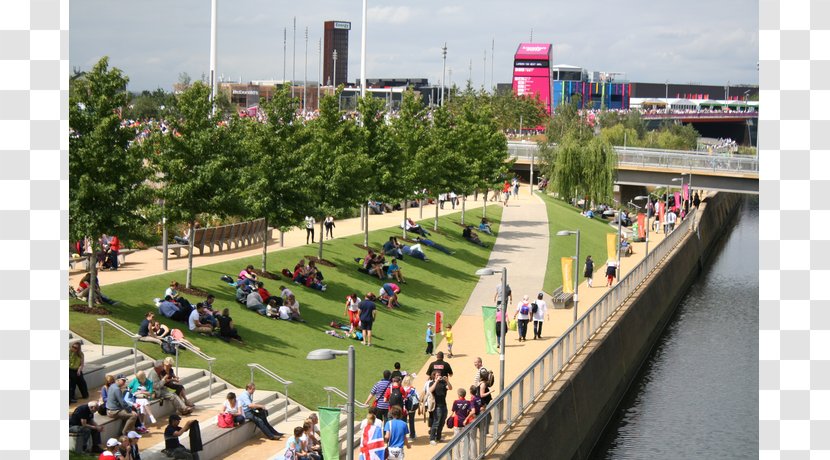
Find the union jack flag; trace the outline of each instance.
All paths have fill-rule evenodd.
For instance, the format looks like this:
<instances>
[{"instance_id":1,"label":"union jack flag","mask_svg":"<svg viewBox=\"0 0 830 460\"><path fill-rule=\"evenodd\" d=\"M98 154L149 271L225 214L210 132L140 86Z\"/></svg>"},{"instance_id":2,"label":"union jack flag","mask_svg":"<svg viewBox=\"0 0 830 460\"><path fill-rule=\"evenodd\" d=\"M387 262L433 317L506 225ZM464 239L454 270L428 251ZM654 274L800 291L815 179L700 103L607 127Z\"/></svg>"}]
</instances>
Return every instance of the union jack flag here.
<instances>
[{"instance_id":1,"label":"union jack flag","mask_svg":"<svg viewBox=\"0 0 830 460\"><path fill-rule=\"evenodd\" d=\"M382 429L373 425L369 425L364 428L361 438L361 442L359 460L385 460L385 442L384 444Z\"/></svg>"}]
</instances>

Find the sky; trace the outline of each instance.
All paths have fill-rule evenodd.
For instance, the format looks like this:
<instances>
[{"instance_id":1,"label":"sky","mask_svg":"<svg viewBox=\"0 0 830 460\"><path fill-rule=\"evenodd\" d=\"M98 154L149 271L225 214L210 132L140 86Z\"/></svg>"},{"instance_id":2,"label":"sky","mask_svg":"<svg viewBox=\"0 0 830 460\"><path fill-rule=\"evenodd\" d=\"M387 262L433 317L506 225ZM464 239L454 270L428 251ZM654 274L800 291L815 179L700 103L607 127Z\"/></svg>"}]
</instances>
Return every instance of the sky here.
<instances>
[{"instance_id":1,"label":"sky","mask_svg":"<svg viewBox=\"0 0 830 460\"><path fill-rule=\"evenodd\" d=\"M472 0L438 1L368 0L366 63L367 78L426 78L437 85L442 78L442 45L447 44L447 82L463 86L470 77L475 88L511 81L513 56L520 42L532 42L553 44L553 63L575 65L594 71L623 73L626 81L714 84L758 84L758 0L699 0L695 2L676 0L579 1L543 0ZM183 72L195 80L210 72L210 0L74 0L70 2L70 67L87 70L104 55L130 77L130 91L162 89L169 91ZM350 21L349 82L360 78L361 0L248 0L236 1L218 0L217 74L226 81L282 80L284 72L288 79L317 81L319 62L318 43L323 33L324 20ZM283 67L283 31L287 30L287 50ZM293 21L296 16L296 57L294 57ZM307 68L305 28L309 30Z\"/></svg>"}]
</instances>

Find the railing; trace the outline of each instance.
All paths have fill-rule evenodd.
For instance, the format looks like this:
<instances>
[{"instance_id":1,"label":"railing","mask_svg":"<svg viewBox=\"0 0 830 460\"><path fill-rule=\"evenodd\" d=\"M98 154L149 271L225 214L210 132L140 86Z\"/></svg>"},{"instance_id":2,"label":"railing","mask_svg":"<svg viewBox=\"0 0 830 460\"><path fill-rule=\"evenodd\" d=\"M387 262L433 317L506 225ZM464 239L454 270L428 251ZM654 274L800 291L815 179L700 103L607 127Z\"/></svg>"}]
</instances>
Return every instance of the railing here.
<instances>
[{"instance_id":1,"label":"railing","mask_svg":"<svg viewBox=\"0 0 830 460\"><path fill-rule=\"evenodd\" d=\"M125 328L112 320L108 318L97 318L100 326L101 338L101 355L105 357L104 332L104 325L110 325L118 331L130 337L133 341L133 374L135 374L137 369L137 343L140 338L139 335Z\"/></svg>"},{"instance_id":2,"label":"railing","mask_svg":"<svg viewBox=\"0 0 830 460\"><path fill-rule=\"evenodd\" d=\"M194 347L191 343L183 341L179 342L174 340L175 350L176 354L175 355L176 375L178 376L179 372L179 354L180 346L192 352L196 356L206 361L209 368L209 379L208 386L209 398L212 398L213 375L212 368L213 362L217 359L207 355Z\"/></svg>"},{"instance_id":3,"label":"railing","mask_svg":"<svg viewBox=\"0 0 830 460\"><path fill-rule=\"evenodd\" d=\"M523 412L577 354L598 330L647 277L680 242L685 236L693 231L696 214L694 209L681 224L658 245L615 286L611 289L594 304L521 374L495 398L487 408L457 435L452 438L433 458L438 459L479 459L499 441L501 435L506 432Z\"/></svg>"},{"instance_id":4,"label":"railing","mask_svg":"<svg viewBox=\"0 0 830 460\"><path fill-rule=\"evenodd\" d=\"M618 158L618 164L626 164L642 166L665 168L678 168L687 170L710 171L759 172L759 164L757 155L710 154L702 152L685 151L615 146ZM512 158L531 160L539 155L537 143L508 142L508 150Z\"/></svg>"},{"instance_id":5,"label":"railing","mask_svg":"<svg viewBox=\"0 0 830 460\"><path fill-rule=\"evenodd\" d=\"M286 380L272 372L266 368L256 363L250 363L246 365L250 368L251 376L251 383L255 382L254 381L254 369L259 370L267 376L280 383L284 385L284 393L286 398L285 411L285 417L287 420L288 405L290 400L289 398L288 387L294 382Z\"/></svg>"},{"instance_id":6,"label":"railing","mask_svg":"<svg viewBox=\"0 0 830 460\"><path fill-rule=\"evenodd\" d=\"M336 387L328 386L323 388L327 393L328 407L332 407L331 404L331 394L333 393L338 396L342 398L348 403L349 398L348 394L344 392ZM353 400L354 405L361 408L368 408L368 405L357 401L358 400ZM337 407L341 408L345 407L346 403L337 405Z\"/></svg>"}]
</instances>

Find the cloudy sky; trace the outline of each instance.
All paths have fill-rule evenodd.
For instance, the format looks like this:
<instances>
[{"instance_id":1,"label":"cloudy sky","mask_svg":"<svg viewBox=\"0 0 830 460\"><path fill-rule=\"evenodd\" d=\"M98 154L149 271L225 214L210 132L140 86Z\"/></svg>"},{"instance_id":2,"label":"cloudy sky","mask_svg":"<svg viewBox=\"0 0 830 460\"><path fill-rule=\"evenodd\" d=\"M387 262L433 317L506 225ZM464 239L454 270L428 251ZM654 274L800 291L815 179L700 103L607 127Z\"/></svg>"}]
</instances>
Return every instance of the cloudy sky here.
<instances>
[{"instance_id":1,"label":"cloudy sky","mask_svg":"<svg viewBox=\"0 0 830 460\"><path fill-rule=\"evenodd\" d=\"M519 43L531 41L554 44L554 63L576 65L594 71L621 72L628 81L718 84L758 83L758 0L699 0L695 2L676 0L581 1L541 0L472 0L438 1L368 0L367 78L421 77L437 83L442 73L441 46L447 42L447 80L462 85L472 74L473 86L511 81L512 57ZM128 73L132 92L160 87L168 91L184 71L196 80L209 71L210 45L210 0L73 0L70 5L70 67L86 70L102 56L110 56L110 63ZM319 61L318 44L326 20L351 21L349 60L349 82L359 78L362 2L358 0L314 0L294 1L266 0L218 1L218 74L228 81L283 78L283 32L288 29L286 77L292 75L293 17L297 22L295 78L302 82L305 62L305 30L308 26L308 80L316 81ZM495 40L495 54L490 53Z\"/></svg>"}]
</instances>

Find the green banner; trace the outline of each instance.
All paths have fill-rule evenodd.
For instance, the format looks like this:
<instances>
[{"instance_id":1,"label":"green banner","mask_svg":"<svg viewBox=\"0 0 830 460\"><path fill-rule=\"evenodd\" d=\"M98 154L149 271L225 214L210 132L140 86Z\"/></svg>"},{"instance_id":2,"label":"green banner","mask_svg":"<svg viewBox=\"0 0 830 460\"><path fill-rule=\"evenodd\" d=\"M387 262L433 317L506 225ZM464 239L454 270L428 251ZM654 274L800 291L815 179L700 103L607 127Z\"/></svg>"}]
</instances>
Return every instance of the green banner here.
<instances>
[{"instance_id":1,"label":"green banner","mask_svg":"<svg viewBox=\"0 0 830 460\"><path fill-rule=\"evenodd\" d=\"M324 458L338 459L340 454L339 449L340 408L336 408L318 407L322 449Z\"/></svg>"},{"instance_id":2,"label":"green banner","mask_svg":"<svg viewBox=\"0 0 830 460\"><path fill-rule=\"evenodd\" d=\"M482 306L483 322L486 351L487 354L498 354L497 343L497 339L495 327L496 327L496 306Z\"/></svg>"}]
</instances>

